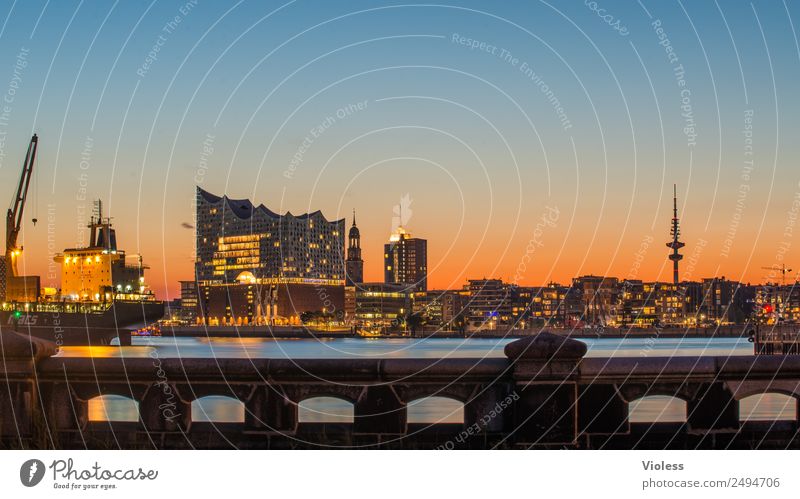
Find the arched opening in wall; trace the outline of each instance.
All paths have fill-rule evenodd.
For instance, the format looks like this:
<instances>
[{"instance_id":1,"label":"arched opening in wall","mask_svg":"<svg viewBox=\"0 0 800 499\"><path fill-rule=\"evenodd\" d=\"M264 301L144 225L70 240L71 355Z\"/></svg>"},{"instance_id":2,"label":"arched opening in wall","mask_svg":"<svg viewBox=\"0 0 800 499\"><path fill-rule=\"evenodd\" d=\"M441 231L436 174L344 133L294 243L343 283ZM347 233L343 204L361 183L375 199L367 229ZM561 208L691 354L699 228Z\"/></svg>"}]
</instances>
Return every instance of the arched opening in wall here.
<instances>
[{"instance_id":1,"label":"arched opening in wall","mask_svg":"<svg viewBox=\"0 0 800 499\"><path fill-rule=\"evenodd\" d=\"M354 419L354 407L352 403L335 397L315 397L304 400L298 404L298 423L353 423Z\"/></svg>"},{"instance_id":2,"label":"arched opening in wall","mask_svg":"<svg viewBox=\"0 0 800 499\"><path fill-rule=\"evenodd\" d=\"M428 424L443 423L464 423L464 406L462 402L451 398L434 396L419 399L409 402L407 406L407 419L408 423L424 423Z\"/></svg>"},{"instance_id":3,"label":"arched opening in wall","mask_svg":"<svg viewBox=\"0 0 800 499\"><path fill-rule=\"evenodd\" d=\"M191 418L193 422L232 423L243 423L245 418L245 408L244 403L232 397L215 395L202 397L191 402Z\"/></svg>"},{"instance_id":4,"label":"arched opening in wall","mask_svg":"<svg viewBox=\"0 0 800 499\"><path fill-rule=\"evenodd\" d=\"M103 395L92 398L88 402L88 421L136 422L139 422L139 403L131 398L119 395Z\"/></svg>"},{"instance_id":5,"label":"arched opening in wall","mask_svg":"<svg viewBox=\"0 0 800 499\"><path fill-rule=\"evenodd\" d=\"M634 423L666 423L685 422L687 418L687 405L685 401L671 396L646 396L629 403L629 422Z\"/></svg>"},{"instance_id":6,"label":"arched opening in wall","mask_svg":"<svg viewBox=\"0 0 800 499\"><path fill-rule=\"evenodd\" d=\"M797 416L797 399L787 395L776 393L763 393L745 397L739 401L739 417L741 422L754 421L795 421Z\"/></svg>"}]
</instances>

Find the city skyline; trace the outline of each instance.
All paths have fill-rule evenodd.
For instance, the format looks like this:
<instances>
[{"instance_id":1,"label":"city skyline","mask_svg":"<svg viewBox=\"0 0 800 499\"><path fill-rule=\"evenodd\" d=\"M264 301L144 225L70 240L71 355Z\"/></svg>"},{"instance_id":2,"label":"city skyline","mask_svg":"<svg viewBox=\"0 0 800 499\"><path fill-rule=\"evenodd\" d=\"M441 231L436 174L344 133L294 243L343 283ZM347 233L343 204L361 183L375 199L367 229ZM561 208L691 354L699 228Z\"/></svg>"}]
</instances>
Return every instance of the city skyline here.
<instances>
[{"instance_id":1,"label":"city skyline","mask_svg":"<svg viewBox=\"0 0 800 499\"><path fill-rule=\"evenodd\" d=\"M279 213L321 211L338 220L358 211L365 281L382 281L382 246L393 228L394 207L411 199L410 231L430 240L428 277L430 289L458 288L469 278L494 277L533 286L590 274L668 281L671 269L663 246L671 210L671 185L676 182L683 251L682 271L691 279L721 275L747 283L780 279L761 269L795 261L794 226L800 207L800 174L795 173L799 104L790 97L800 69L800 56L791 21L798 6L739 2L722 5L634 6L609 1L603 8L620 16L626 35L605 24L587 5L496 5L490 13L479 1L450 6L398 6L388 2L316 3L235 6L119 5L31 2L8 7L0 37L9 49L0 56L0 89L11 101L0 117L0 182L14 184L31 130L41 135L37 176L27 210L41 221L36 228L27 219L20 236L25 247L21 272L41 275L45 286L58 281L51 254L85 241L92 199L102 198L127 249L148 259L150 284L161 298L179 296L179 282L193 276L193 186L239 198L259 199Z\"/></svg>"}]
</instances>

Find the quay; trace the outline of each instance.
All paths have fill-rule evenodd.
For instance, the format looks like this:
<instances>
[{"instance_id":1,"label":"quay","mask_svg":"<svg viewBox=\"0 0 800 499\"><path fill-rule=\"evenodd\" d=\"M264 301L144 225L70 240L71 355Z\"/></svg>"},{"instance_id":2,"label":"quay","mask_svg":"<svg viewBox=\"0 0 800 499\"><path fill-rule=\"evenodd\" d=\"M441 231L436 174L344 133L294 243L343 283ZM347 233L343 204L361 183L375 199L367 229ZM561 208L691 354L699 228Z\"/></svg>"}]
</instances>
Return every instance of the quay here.
<instances>
[{"instance_id":1,"label":"quay","mask_svg":"<svg viewBox=\"0 0 800 499\"><path fill-rule=\"evenodd\" d=\"M7 448L104 449L180 449L203 448L276 449L311 448L434 448L705 449L799 449L797 400L800 395L800 355L762 355L719 357L585 358L585 343L545 332L512 342L505 347L505 358L346 359L128 358L82 358L57 356L54 343L5 330L0 337L3 357L0 397L0 446ZM740 421L739 404L743 398L765 393L779 393L794 398L793 421ZM630 422L629 404L652 395L676 397L685 403L686 421L676 423ZM427 397L443 397L463 403L463 422L425 424L408 422L408 405ZM315 423L298 421L298 403L317 397L333 397L353 404L353 422ZM207 396L229 396L244 407L244 418L238 422L203 422L192 420L192 402ZM91 399L110 394L135 400L139 413L139 421L90 421L88 407Z\"/></svg>"},{"instance_id":2,"label":"quay","mask_svg":"<svg viewBox=\"0 0 800 499\"><path fill-rule=\"evenodd\" d=\"M192 337L225 338L266 338L289 339L338 338L357 337L353 330L348 328L336 330L315 329L302 326L267 326L263 325L257 326L201 326L164 326L160 327L161 336L168 337Z\"/></svg>"},{"instance_id":3,"label":"quay","mask_svg":"<svg viewBox=\"0 0 800 499\"><path fill-rule=\"evenodd\" d=\"M357 330L346 328L329 330L312 328L303 326L268 326L264 325L234 326L168 326L160 326L160 332L163 337L254 338L297 339L362 337ZM654 328L614 327L592 328L547 328L553 334L573 338L710 338L721 337L740 338L753 336L756 330L752 324L710 327L690 327L682 328L674 327ZM538 335L543 329L509 329L463 332L424 328L413 333L409 331L398 331L367 335L370 338L387 338L404 337L427 338L523 338Z\"/></svg>"},{"instance_id":4,"label":"quay","mask_svg":"<svg viewBox=\"0 0 800 499\"><path fill-rule=\"evenodd\" d=\"M548 332L561 336L573 338L590 338L594 339L603 338L706 338L725 337L734 338L751 337L756 330L752 324L741 324L739 325L723 325L711 327L598 327L572 328L568 327L546 328ZM416 337L433 337L442 338L446 337L493 338L523 338L539 334L544 328L535 328L531 329L512 329L465 332L419 330Z\"/></svg>"}]
</instances>

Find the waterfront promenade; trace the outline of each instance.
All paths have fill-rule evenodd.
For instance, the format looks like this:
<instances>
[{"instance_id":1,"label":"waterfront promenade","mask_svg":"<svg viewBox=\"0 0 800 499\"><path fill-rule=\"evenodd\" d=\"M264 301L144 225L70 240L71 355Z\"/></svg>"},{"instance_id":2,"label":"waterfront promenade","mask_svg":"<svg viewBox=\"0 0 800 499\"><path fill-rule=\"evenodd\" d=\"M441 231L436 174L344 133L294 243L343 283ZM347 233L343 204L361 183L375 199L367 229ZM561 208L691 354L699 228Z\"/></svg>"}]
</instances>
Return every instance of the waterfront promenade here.
<instances>
[{"instance_id":1,"label":"waterfront promenade","mask_svg":"<svg viewBox=\"0 0 800 499\"><path fill-rule=\"evenodd\" d=\"M586 357L586 344L546 332L506 344L504 358L457 358L303 359L114 357L100 358L53 356L56 345L4 330L2 338L4 365L0 395L0 441L5 448L343 448L573 448L577 449L684 448L798 448L797 399L800 394L800 356L730 356L625 358ZM765 392L793 396L794 421L739 421L739 401ZM685 403L685 422L631 422L628 405L648 396L671 396ZM442 397L463 403L463 422L431 424L408 421L408 405L427 397ZM330 423L307 423L298 419L298 403L319 397L332 397L353 404L353 421ZM90 400L110 394L135 400L139 413L139 421L99 421L89 418ZM193 416L192 402L208 396L232 397L244 406L241 421L207 422Z\"/></svg>"}]
</instances>

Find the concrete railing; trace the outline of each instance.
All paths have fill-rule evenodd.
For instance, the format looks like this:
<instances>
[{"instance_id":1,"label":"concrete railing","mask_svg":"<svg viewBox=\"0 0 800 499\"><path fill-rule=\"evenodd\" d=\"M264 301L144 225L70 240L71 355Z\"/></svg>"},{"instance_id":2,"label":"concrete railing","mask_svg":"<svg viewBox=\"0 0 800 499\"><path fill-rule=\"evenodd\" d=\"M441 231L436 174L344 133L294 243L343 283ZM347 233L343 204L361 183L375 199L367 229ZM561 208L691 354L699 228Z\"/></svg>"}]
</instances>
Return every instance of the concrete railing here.
<instances>
[{"instance_id":1,"label":"concrete railing","mask_svg":"<svg viewBox=\"0 0 800 499\"><path fill-rule=\"evenodd\" d=\"M364 359L342 360L126 358L80 358L55 356L55 345L15 333L2 333L3 372L0 393L0 442L3 447L24 448L293 448L347 447L430 448L798 448L797 399L800 395L800 356L633 358L585 358L586 344L546 332L507 344L504 359ZM738 419L740 399L769 391L794 397L795 421L743 423ZM639 398L663 394L686 401L685 423L631 423L628 405ZM313 397L333 397L353 404L353 423L303 423L298 420L298 404ZM463 423L411 423L407 415L410 403L428 397L446 397L463 403ZM192 421L192 401L213 395L234 398L244 405L244 420L233 424ZM138 402L138 422L89 421L89 403L94 397L117 394Z\"/></svg>"}]
</instances>

